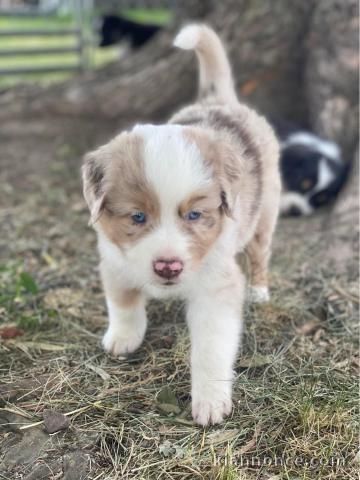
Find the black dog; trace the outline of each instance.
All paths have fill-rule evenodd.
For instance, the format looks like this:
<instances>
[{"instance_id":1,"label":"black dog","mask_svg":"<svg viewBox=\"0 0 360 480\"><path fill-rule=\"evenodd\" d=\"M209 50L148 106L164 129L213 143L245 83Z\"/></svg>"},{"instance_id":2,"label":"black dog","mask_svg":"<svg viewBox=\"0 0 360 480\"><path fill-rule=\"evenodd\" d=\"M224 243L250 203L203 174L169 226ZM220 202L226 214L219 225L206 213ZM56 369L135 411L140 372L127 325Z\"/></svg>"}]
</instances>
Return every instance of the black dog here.
<instances>
[{"instance_id":1,"label":"black dog","mask_svg":"<svg viewBox=\"0 0 360 480\"><path fill-rule=\"evenodd\" d=\"M340 148L336 143L325 140L309 132L302 130L283 122L273 121L272 123L280 141L281 147L281 153L280 166L283 185L283 191L280 210L283 215L297 216L310 214L317 208L329 204L334 200L346 181L349 173L349 165L342 160Z\"/></svg>"},{"instance_id":2,"label":"black dog","mask_svg":"<svg viewBox=\"0 0 360 480\"><path fill-rule=\"evenodd\" d=\"M136 49L141 47L159 31L161 27L154 25L145 25L128 20L120 16L112 15L106 15L101 18L99 33L100 33L100 41L99 46L102 47L110 46L125 40L129 41L132 48Z\"/></svg>"}]
</instances>

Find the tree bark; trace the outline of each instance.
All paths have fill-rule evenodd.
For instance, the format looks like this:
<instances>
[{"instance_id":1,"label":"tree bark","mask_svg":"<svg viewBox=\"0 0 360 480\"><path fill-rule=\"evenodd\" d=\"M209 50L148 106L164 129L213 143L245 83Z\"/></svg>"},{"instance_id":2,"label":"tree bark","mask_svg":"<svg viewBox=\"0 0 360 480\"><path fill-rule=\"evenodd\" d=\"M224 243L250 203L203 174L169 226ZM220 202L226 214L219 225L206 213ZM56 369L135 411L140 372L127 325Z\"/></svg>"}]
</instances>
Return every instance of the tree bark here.
<instances>
[{"instance_id":1,"label":"tree bark","mask_svg":"<svg viewBox=\"0 0 360 480\"><path fill-rule=\"evenodd\" d=\"M338 143L342 148L346 160L351 161L358 141L359 117L359 100L358 96L359 74L359 52L358 43L359 21L359 6L356 0L320 0L317 5L310 23L309 33L306 48L306 55L307 59L305 83L307 102L309 106L310 124L317 133Z\"/></svg>"},{"instance_id":2,"label":"tree bark","mask_svg":"<svg viewBox=\"0 0 360 480\"><path fill-rule=\"evenodd\" d=\"M181 52L171 48L172 40L185 16L180 14L178 20L140 51L123 61L105 67L101 70L84 75L58 86L32 91L29 96L24 88L3 94L0 100L0 119L18 115L51 114L82 117L91 115L111 119L122 119L126 122L164 119L174 110L194 97L196 90L197 69L194 57L191 53ZM238 90L241 97L265 113L284 117L307 125L307 111L303 84L305 37L315 0L273 0L266 2L259 0L227 0L218 3L204 2L200 14L221 33L228 47Z\"/></svg>"},{"instance_id":3,"label":"tree bark","mask_svg":"<svg viewBox=\"0 0 360 480\"><path fill-rule=\"evenodd\" d=\"M25 87L10 90L0 95L0 122L6 122L23 117L25 122L49 119L53 122L64 121L64 129L68 128L80 136L86 122L92 130L102 128L109 134L134 122L163 121L176 109L192 100L196 93L197 65L193 54L171 48L172 39L184 20L202 19L212 25L221 35L227 45L240 98L265 114L293 121L339 143L348 159L353 158L358 136L358 46L357 37L359 20L357 0L258 0L225 0L221 2L185 0L173 23L138 52L120 62L116 62L101 69L75 78L63 84L47 88Z\"/></svg>"},{"instance_id":4,"label":"tree bark","mask_svg":"<svg viewBox=\"0 0 360 480\"><path fill-rule=\"evenodd\" d=\"M316 257L319 262L336 262L335 272L346 271L354 262L354 254L358 246L359 180L358 152L354 153L358 142L358 32L359 16L357 0L224 0L220 2L201 0L188 0L179 3L182 7L172 24L137 53L103 68L72 79L63 84L46 88L34 87L19 87L0 94L0 107L1 137L12 140L11 145L18 145L25 137L30 146L26 151L29 155L13 169L18 177L24 176L24 171L39 171L38 151L43 147L38 142L36 151L31 151L33 135L36 142L43 141L42 135L50 145L75 144L78 156L117 132L135 122L163 122L173 111L195 98L197 84L197 65L193 54L173 49L171 45L174 36L185 19L200 18L213 26L223 38L228 48L239 97L265 114L289 120L339 143L343 150L345 160L354 163L349 182L334 208L326 214L299 220L296 225L305 245L310 247L312 240L320 250ZM10 146L3 156L3 163L16 164L16 154ZM297 235L294 231L285 241Z\"/></svg>"}]
</instances>

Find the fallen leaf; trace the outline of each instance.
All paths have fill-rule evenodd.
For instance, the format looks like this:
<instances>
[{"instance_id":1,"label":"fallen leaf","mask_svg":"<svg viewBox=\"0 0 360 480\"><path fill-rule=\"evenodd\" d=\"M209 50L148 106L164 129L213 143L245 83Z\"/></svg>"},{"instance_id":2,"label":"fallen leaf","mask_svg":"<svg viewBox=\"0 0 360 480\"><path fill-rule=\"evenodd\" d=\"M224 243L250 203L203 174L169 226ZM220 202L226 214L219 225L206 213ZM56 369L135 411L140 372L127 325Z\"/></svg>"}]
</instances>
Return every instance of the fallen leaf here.
<instances>
[{"instance_id":1,"label":"fallen leaf","mask_svg":"<svg viewBox=\"0 0 360 480\"><path fill-rule=\"evenodd\" d=\"M158 408L166 413L173 413L177 414L181 411L179 407L177 399L173 391L168 387L163 387L158 394L156 399Z\"/></svg>"},{"instance_id":2,"label":"fallen leaf","mask_svg":"<svg viewBox=\"0 0 360 480\"><path fill-rule=\"evenodd\" d=\"M237 437L240 431L239 429L232 429L230 430L217 430L213 432L208 435L205 443L209 445L209 444L214 445L219 444L230 441Z\"/></svg>"},{"instance_id":3,"label":"fallen leaf","mask_svg":"<svg viewBox=\"0 0 360 480\"><path fill-rule=\"evenodd\" d=\"M42 252L41 257L42 255L42 257L49 267L54 268L54 269L58 267L58 263L56 261L50 254L46 252Z\"/></svg>"},{"instance_id":4,"label":"fallen leaf","mask_svg":"<svg viewBox=\"0 0 360 480\"><path fill-rule=\"evenodd\" d=\"M161 389L157 396L157 401L160 403L167 403L176 405L178 404L177 399L174 393L170 388L166 386Z\"/></svg>"},{"instance_id":5,"label":"fallen leaf","mask_svg":"<svg viewBox=\"0 0 360 480\"><path fill-rule=\"evenodd\" d=\"M36 342L30 341L22 342L14 341L10 341L7 343L25 351L29 349L35 349L47 351L62 351L69 348L74 348L74 345L61 345L51 344L43 342Z\"/></svg>"},{"instance_id":6,"label":"fallen leaf","mask_svg":"<svg viewBox=\"0 0 360 480\"><path fill-rule=\"evenodd\" d=\"M251 94L259 87L260 83L259 79L253 78L255 79L251 79L245 83L241 86L241 93L243 96L247 96Z\"/></svg>"},{"instance_id":7,"label":"fallen leaf","mask_svg":"<svg viewBox=\"0 0 360 480\"><path fill-rule=\"evenodd\" d=\"M308 335L316 330L320 325L318 321L316 320L310 320L296 329L296 333L299 335Z\"/></svg>"},{"instance_id":8,"label":"fallen leaf","mask_svg":"<svg viewBox=\"0 0 360 480\"><path fill-rule=\"evenodd\" d=\"M264 366L272 363L272 357L268 355L264 355L258 354L248 358L244 357L239 360L238 365L239 366L243 368L255 368Z\"/></svg>"},{"instance_id":9,"label":"fallen leaf","mask_svg":"<svg viewBox=\"0 0 360 480\"><path fill-rule=\"evenodd\" d=\"M248 452L256 446L257 438L261 430L260 426L259 425L255 427L254 434L253 436L249 442L238 449L235 451L236 455L241 455Z\"/></svg>"},{"instance_id":10,"label":"fallen leaf","mask_svg":"<svg viewBox=\"0 0 360 480\"><path fill-rule=\"evenodd\" d=\"M21 329L15 326L5 326L0 329L0 337L3 339L11 339L16 337L21 336L24 334L24 331Z\"/></svg>"},{"instance_id":11,"label":"fallen leaf","mask_svg":"<svg viewBox=\"0 0 360 480\"><path fill-rule=\"evenodd\" d=\"M176 405L165 403L158 403L157 407L165 413L170 414L172 414L170 413L178 414L181 412L180 408Z\"/></svg>"},{"instance_id":12,"label":"fallen leaf","mask_svg":"<svg viewBox=\"0 0 360 480\"><path fill-rule=\"evenodd\" d=\"M170 456L173 452L174 450L170 441L168 440L167 440L159 446L159 452L166 457Z\"/></svg>"},{"instance_id":13,"label":"fallen leaf","mask_svg":"<svg viewBox=\"0 0 360 480\"><path fill-rule=\"evenodd\" d=\"M165 348L171 348L173 345L175 340L174 336L170 335L167 335L162 337L162 342Z\"/></svg>"},{"instance_id":14,"label":"fallen leaf","mask_svg":"<svg viewBox=\"0 0 360 480\"><path fill-rule=\"evenodd\" d=\"M110 379L110 375L104 370L100 367L92 364L86 364L86 365L89 369L93 371L97 374L105 381L106 381Z\"/></svg>"},{"instance_id":15,"label":"fallen leaf","mask_svg":"<svg viewBox=\"0 0 360 480\"><path fill-rule=\"evenodd\" d=\"M59 431L67 429L70 424L70 419L62 413L52 410L46 410L43 412L44 426L46 431L51 434Z\"/></svg>"},{"instance_id":16,"label":"fallen leaf","mask_svg":"<svg viewBox=\"0 0 360 480\"><path fill-rule=\"evenodd\" d=\"M184 458L186 453L184 449L180 446L175 444L173 444L168 440L164 441L159 447L159 452L166 457L172 456L176 458Z\"/></svg>"},{"instance_id":17,"label":"fallen leaf","mask_svg":"<svg viewBox=\"0 0 360 480\"><path fill-rule=\"evenodd\" d=\"M175 451L175 458L180 458L180 459L185 457L186 451L182 447L178 445L174 445Z\"/></svg>"},{"instance_id":18,"label":"fallen leaf","mask_svg":"<svg viewBox=\"0 0 360 480\"><path fill-rule=\"evenodd\" d=\"M324 333L324 330L321 328L320 328L314 333L313 338L314 343L318 343L321 337Z\"/></svg>"},{"instance_id":19,"label":"fallen leaf","mask_svg":"<svg viewBox=\"0 0 360 480\"><path fill-rule=\"evenodd\" d=\"M257 76L250 79L243 84L240 89L242 95L244 96L248 96L255 92L259 87L270 80L274 77L274 72L268 70Z\"/></svg>"}]
</instances>

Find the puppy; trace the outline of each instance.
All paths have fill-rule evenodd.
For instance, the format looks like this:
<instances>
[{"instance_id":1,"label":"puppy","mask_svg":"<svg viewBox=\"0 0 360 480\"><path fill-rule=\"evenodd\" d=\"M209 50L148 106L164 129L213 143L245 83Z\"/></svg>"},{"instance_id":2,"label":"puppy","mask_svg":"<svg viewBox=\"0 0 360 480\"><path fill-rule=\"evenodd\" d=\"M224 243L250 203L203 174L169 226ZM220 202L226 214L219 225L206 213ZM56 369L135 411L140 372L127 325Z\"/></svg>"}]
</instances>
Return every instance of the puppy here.
<instances>
[{"instance_id":1,"label":"puppy","mask_svg":"<svg viewBox=\"0 0 360 480\"><path fill-rule=\"evenodd\" d=\"M100 36L100 41L99 46L104 47L116 44L123 40L128 40L132 48L135 49L139 48L152 38L161 28L161 27L154 25L146 25L134 22L117 15L106 15L101 18L101 21L99 30Z\"/></svg>"},{"instance_id":2,"label":"puppy","mask_svg":"<svg viewBox=\"0 0 360 480\"><path fill-rule=\"evenodd\" d=\"M349 172L349 166L342 160L340 149L336 143L325 140L309 132L301 130L287 123L275 121L273 125L279 137L281 144L280 167L283 186L283 192L280 205L281 214L285 216L293 216L310 215L315 209L329 204L335 200L337 195L345 183Z\"/></svg>"},{"instance_id":3,"label":"puppy","mask_svg":"<svg viewBox=\"0 0 360 480\"><path fill-rule=\"evenodd\" d=\"M200 63L199 102L181 110L164 125L137 125L130 131L121 133L107 144L86 156L83 168L84 195L91 213L91 222L97 232L101 259L100 268L108 309L109 325L103 340L104 349L114 355L125 355L137 349L144 339L147 321L145 307L148 298L180 297L187 302L187 320L191 336L192 416L201 425L216 424L231 412L233 370L242 328L242 305L244 300L245 278L235 260L237 253L247 250L252 266L252 287L255 299L267 300L268 296L267 271L273 234L278 215L280 192L280 179L278 167L279 147L275 135L266 120L237 100L229 65L223 46L214 31L203 25L190 25L181 30L173 44L182 49L195 51Z\"/></svg>"}]
</instances>

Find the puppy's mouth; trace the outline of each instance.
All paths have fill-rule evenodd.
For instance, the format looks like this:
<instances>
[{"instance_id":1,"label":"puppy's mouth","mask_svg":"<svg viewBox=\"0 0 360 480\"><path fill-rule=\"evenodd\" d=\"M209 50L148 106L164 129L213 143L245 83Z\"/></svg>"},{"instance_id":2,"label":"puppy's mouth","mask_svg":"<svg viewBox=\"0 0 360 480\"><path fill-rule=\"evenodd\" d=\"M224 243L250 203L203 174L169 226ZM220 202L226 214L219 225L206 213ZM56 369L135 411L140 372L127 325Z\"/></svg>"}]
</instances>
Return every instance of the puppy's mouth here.
<instances>
[{"instance_id":1,"label":"puppy's mouth","mask_svg":"<svg viewBox=\"0 0 360 480\"><path fill-rule=\"evenodd\" d=\"M167 281L162 283L162 285L167 286L172 286L178 284L178 282L173 280L169 280Z\"/></svg>"}]
</instances>

